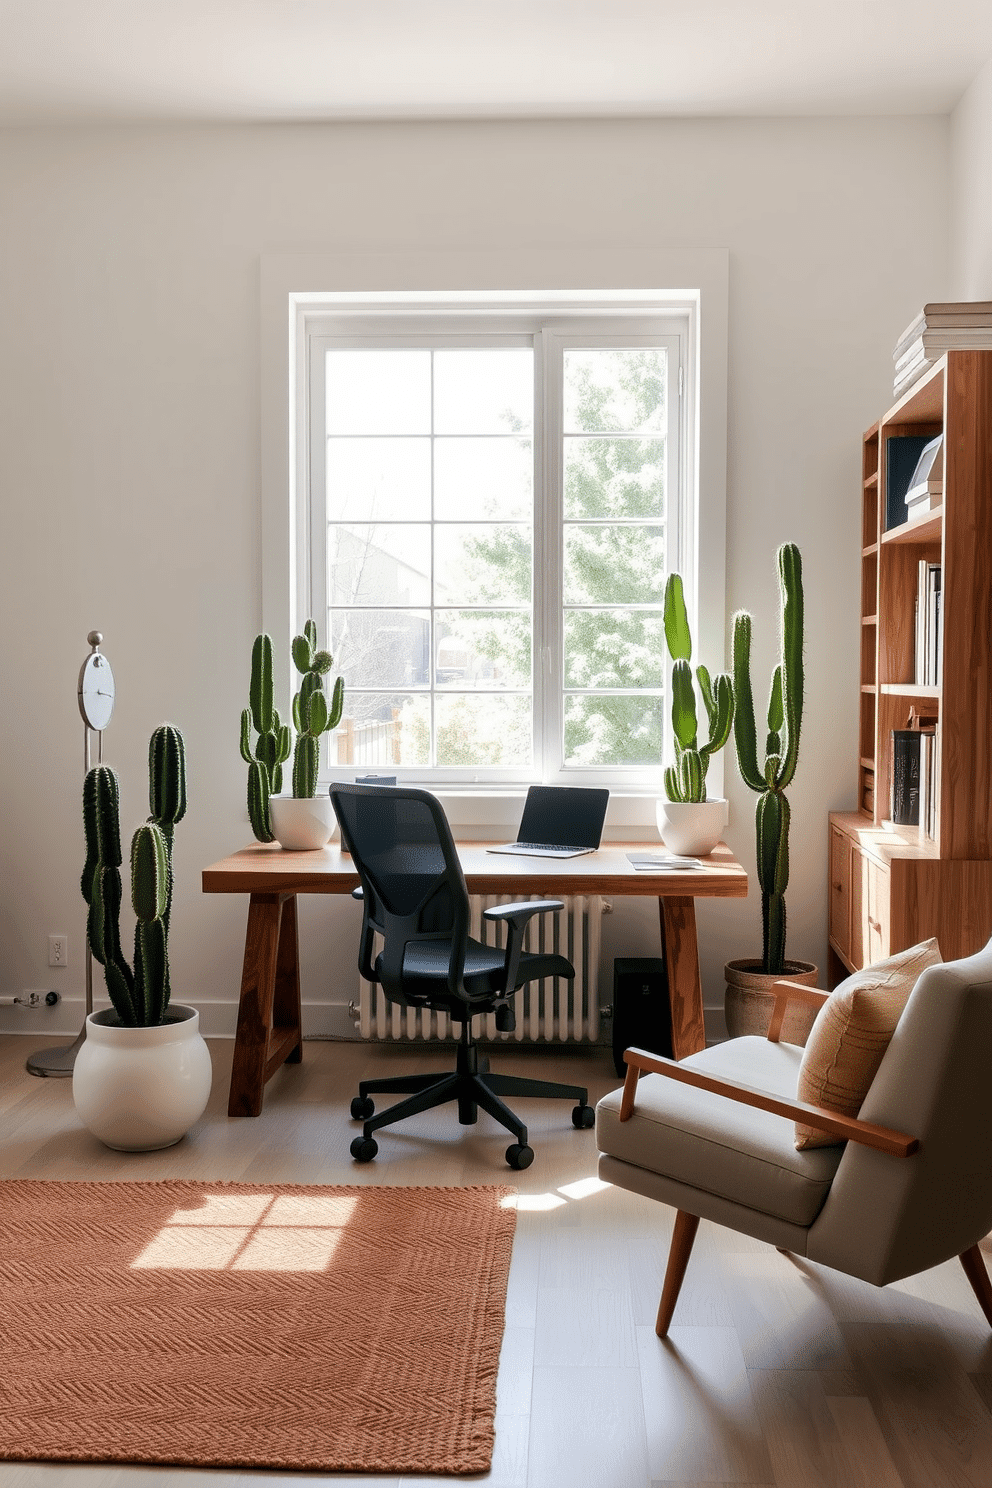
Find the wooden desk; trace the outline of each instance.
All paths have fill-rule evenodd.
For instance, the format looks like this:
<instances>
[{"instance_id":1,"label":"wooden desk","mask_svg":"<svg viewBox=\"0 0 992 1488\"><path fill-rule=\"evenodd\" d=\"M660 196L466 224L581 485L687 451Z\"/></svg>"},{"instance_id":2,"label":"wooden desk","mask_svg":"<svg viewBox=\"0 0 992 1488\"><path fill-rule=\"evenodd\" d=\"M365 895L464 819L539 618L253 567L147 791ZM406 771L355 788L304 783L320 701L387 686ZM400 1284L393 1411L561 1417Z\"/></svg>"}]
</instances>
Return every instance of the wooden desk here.
<instances>
[{"instance_id":1,"label":"wooden desk","mask_svg":"<svg viewBox=\"0 0 992 1488\"><path fill-rule=\"evenodd\" d=\"M261 1113L265 1083L281 1064L302 1059L302 1044L296 904L296 894L348 894L360 882L350 857L336 844L311 852L290 852L273 845L253 844L202 871L203 892L250 895L238 1020L228 1109L231 1116L255 1116ZM595 853L571 859L540 859L488 853L481 843L459 843L458 849L470 894L511 894L528 899L572 895L649 896L658 898L662 948L668 976L674 1058L679 1059L704 1047L705 1041L694 906L695 897L741 898L747 896L747 875L721 843L699 869L680 874L637 871L626 858L628 850L665 851L660 843L608 844ZM348 949L348 962L357 959L357 945Z\"/></svg>"}]
</instances>

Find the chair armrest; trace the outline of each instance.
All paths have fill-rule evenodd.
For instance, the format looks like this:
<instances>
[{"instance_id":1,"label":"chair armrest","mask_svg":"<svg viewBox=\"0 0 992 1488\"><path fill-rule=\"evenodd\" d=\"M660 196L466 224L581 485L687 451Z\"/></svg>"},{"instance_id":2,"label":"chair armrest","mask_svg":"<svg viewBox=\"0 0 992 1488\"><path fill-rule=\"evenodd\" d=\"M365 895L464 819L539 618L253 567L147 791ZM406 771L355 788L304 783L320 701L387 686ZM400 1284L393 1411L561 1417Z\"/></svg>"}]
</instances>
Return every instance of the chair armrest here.
<instances>
[{"instance_id":1,"label":"chair armrest","mask_svg":"<svg viewBox=\"0 0 992 1488\"><path fill-rule=\"evenodd\" d=\"M794 1120L844 1140L850 1140L890 1155L902 1157L910 1156L919 1149L919 1139L902 1133L803 1102L775 1096L759 1089L711 1075L639 1049L633 1048L625 1051L624 1058L628 1067L624 1086L619 1119L624 1122L633 1115L637 1082L641 1071L653 1072L755 1108Z\"/></svg>"},{"instance_id":2,"label":"chair armrest","mask_svg":"<svg viewBox=\"0 0 992 1488\"><path fill-rule=\"evenodd\" d=\"M563 900L544 900L540 901L519 902L495 907L483 911L483 918L493 921L504 921L524 925L535 913L563 910L564 904Z\"/></svg>"},{"instance_id":3,"label":"chair armrest","mask_svg":"<svg viewBox=\"0 0 992 1488\"><path fill-rule=\"evenodd\" d=\"M773 983L771 990L775 999L767 1035L768 1041L779 1042L784 1017L789 1003L796 1001L818 1008L828 1000L830 993L784 979Z\"/></svg>"}]
</instances>

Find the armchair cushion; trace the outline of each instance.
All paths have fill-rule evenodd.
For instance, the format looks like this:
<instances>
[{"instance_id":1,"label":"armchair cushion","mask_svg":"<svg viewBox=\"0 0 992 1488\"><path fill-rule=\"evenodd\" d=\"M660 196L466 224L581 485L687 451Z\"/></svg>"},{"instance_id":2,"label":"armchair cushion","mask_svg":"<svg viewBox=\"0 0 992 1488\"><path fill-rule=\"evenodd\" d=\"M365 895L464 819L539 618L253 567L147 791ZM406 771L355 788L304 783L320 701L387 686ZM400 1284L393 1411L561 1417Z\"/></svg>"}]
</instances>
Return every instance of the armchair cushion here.
<instances>
[{"instance_id":1,"label":"armchair cushion","mask_svg":"<svg viewBox=\"0 0 992 1488\"><path fill-rule=\"evenodd\" d=\"M805 1046L799 1070L797 1098L852 1117L858 1114L881 1063L912 989L924 969L942 961L935 937L851 975L834 990L818 1014ZM794 1141L797 1150L836 1145L840 1139L797 1122Z\"/></svg>"},{"instance_id":2,"label":"armchair cushion","mask_svg":"<svg viewBox=\"0 0 992 1488\"><path fill-rule=\"evenodd\" d=\"M809 1152L796 1152L791 1121L655 1074L643 1074L638 1081L633 1113L628 1121L619 1122L621 1090L606 1095L597 1105L597 1139L600 1150L619 1160L792 1224L808 1228L822 1207L842 1154L838 1148ZM802 1050L794 1045L772 1043L758 1037L743 1037L706 1049L680 1062L707 1073L757 1087L793 1100Z\"/></svg>"}]
</instances>

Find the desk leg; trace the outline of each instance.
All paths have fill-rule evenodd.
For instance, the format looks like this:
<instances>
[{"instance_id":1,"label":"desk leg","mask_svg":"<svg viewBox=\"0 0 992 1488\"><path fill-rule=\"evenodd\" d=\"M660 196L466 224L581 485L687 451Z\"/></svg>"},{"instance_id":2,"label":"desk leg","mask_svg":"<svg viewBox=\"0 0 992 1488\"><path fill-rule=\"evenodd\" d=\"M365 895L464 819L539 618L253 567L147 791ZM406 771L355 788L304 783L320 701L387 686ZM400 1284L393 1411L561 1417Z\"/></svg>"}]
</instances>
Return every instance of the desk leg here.
<instances>
[{"instance_id":1,"label":"desk leg","mask_svg":"<svg viewBox=\"0 0 992 1488\"><path fill-rule=\"evenodd\" d=\"M673 1056L677 1061L706 1047L693 897L664 897L659 898L661 938L669 991Z\"/></svg>"},{"instance_id":2,"label":"desk leg","mask_svg":"<svg viewBox=\"0 0 992 1488\"><path fill-rule=\"evenodd\" d=\"M249 905L238 1019L231 1078L228 1112L230 1116L258 1116L262 1109L264 1085L275 1069L288 1058L298 1062L302 1052L295 901L295 894L252 894Z\"/></svg>"}]
</instances>

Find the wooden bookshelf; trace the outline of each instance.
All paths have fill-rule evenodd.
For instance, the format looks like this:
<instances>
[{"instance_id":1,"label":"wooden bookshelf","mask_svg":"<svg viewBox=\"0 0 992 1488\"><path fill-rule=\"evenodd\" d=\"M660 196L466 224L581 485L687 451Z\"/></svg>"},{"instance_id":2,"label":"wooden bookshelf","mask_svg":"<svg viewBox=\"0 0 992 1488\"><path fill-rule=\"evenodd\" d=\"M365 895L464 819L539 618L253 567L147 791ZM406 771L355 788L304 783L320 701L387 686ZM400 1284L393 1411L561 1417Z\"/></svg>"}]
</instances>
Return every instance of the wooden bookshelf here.
<instances>
[{"instance_id":1,"label":"wooden bookshelf","mask_svg":"<svg viewBox=\"0 0 992 1488\"><path fill-rule=\"evenodd\" d=\"M862 451L861 604L857 810L830 817L830 984L864 965L936 933L945 960L974 952L992 936L992 352L949 351L864 435ZM932 841L918 828L891 828L891 730L905 727L911 707L926 700L938 714L939 770L934 786L937 821ZM944 488L941 504L887 529L887 440L906 435L927 437L944 433ZM943 617L938 684L919 686L915 672L917 579L921 560L940 564Z\"/></svg>"}]
</instances>

